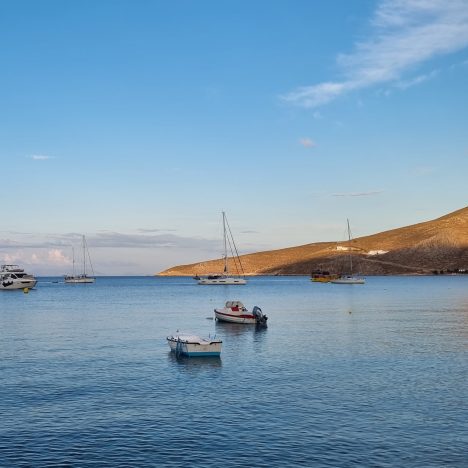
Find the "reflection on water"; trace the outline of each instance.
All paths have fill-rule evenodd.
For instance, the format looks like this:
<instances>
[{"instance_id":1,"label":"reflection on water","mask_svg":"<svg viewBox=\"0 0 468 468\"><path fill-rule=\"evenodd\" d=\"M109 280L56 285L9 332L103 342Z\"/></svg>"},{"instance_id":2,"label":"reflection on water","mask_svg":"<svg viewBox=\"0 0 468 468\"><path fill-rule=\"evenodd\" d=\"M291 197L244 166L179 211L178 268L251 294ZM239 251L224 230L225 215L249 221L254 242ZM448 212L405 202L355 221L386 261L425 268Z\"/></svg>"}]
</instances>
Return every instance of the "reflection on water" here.
<instances>
[{"instance_id":1,"label":"reflection on water","mask_svg":"<svg viewBox=\"0 0 468 468\"><path fill-rule=\"evenodd\" d=\"M191 368L195 369L200 368L218 368L222 366L222 361L220 356L189 357L184 355L176 356L176 353L169 351L168 354L168 359L170 363L174 366L182 366L186 368Z\"/></svg>"}]
</instances>

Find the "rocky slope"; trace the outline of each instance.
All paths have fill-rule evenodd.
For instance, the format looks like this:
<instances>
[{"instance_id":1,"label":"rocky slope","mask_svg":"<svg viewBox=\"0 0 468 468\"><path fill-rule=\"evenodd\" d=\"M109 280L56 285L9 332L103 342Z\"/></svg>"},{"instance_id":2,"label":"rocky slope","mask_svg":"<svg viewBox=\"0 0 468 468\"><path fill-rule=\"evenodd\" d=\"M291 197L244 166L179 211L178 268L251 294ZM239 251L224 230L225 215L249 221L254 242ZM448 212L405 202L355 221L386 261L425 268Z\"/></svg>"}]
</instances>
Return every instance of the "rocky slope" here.
<instances>
[{"instance_id":1,"label":"rocky slope","mask_svg":"<svg viewBox=\"0 0 468 468\"><path fill-rule=\"evenodd\" d=\"M364 275L417 274L426 274L442 270L468 269L468 206L438 219L359 238L353 239L350 246L347 242L323 242L282 249L249 254L241 256L244 272L248 275L305 275L316 269L323 269L338 273L346 271L350 248L353 258L354 270ZM178 276L213 273L222 271L222 259L177 266L159 273L162 276ZM232 264L231 270L235 272L234 263L230 260Z\"/></svg>"}]
</instances>

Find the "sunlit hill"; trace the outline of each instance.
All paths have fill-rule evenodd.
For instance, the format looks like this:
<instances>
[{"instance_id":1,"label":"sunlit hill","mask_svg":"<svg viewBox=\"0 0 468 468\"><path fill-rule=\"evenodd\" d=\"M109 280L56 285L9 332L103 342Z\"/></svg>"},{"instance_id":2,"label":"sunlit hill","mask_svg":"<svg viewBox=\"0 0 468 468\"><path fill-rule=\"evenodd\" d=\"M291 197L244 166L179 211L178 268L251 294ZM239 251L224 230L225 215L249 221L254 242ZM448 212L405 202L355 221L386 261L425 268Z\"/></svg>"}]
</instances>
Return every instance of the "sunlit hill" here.
<instances>
[{"instance_id":1,"label":"sunlit hill","mask_svg":"<svg viewBox=\"0 0 468 468\"><path fill-rule=\"evenodd\" d=\"M242 265L245 275L308 275L312 271L320 269L338 273L345 272L349 254L353 256L354 271L364 275L432 274L436 272L459 271L468 270L468 207L459 210L434 220L354 239L350 242L321 242L281 249L248 254L241 256ZM223 268L223 259L216 259L185 265L174 266L158 274L162 276L188 276L221 272ZM236 272L234 262L230 259L231 271Z\"/></svg>"}]
</instances>

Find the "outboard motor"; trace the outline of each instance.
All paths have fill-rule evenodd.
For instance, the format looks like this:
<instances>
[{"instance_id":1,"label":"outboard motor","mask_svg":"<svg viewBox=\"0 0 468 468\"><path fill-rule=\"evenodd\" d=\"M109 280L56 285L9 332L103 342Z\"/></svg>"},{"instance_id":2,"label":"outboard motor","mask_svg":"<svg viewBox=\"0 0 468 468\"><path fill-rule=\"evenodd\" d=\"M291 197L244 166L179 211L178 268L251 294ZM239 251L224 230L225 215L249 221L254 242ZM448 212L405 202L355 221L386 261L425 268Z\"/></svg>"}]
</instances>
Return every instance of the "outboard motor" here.
<instances>
[{"instance_id":1,"label":"outboard motor","mask_svg":"<svg viewBox=\"0 0 468 468\"><path fill-rule=\"evenodd\" d=\"M254 306L252 313L255 316L257 325L266 325L268 318L262 311L258 306Z\"/></svg>"}]
</instances>

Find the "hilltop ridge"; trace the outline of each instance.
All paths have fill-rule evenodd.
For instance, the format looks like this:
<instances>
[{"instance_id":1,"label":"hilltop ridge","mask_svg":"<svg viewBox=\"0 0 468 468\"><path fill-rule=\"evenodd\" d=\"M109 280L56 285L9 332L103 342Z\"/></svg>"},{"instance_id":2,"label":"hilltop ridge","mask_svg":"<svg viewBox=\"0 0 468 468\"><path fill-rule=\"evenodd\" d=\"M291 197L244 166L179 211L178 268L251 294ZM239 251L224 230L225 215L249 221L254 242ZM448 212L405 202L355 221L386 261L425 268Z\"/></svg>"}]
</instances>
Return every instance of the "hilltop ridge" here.
<instances>
[{"instance_id":1,"label":"hilltop ridge","mask_svg":"<svg viewBox=\"0 0 468 468\"><path fill-rule=\"evenodd\" d=\"M323 269L338 273L345 270L345 260L351 251L355 270L364 275L421 274L428 274L434 271L468 269L468 206L436 219L354 239L350 242L320 242L285 248L242 255L241 260L246 275L308 275L312 270ZM195 274L205 274L222 271L222 258L185 265L174 266L158 274L160 276L191 276Z\"/></svg>"}]
</instances>

